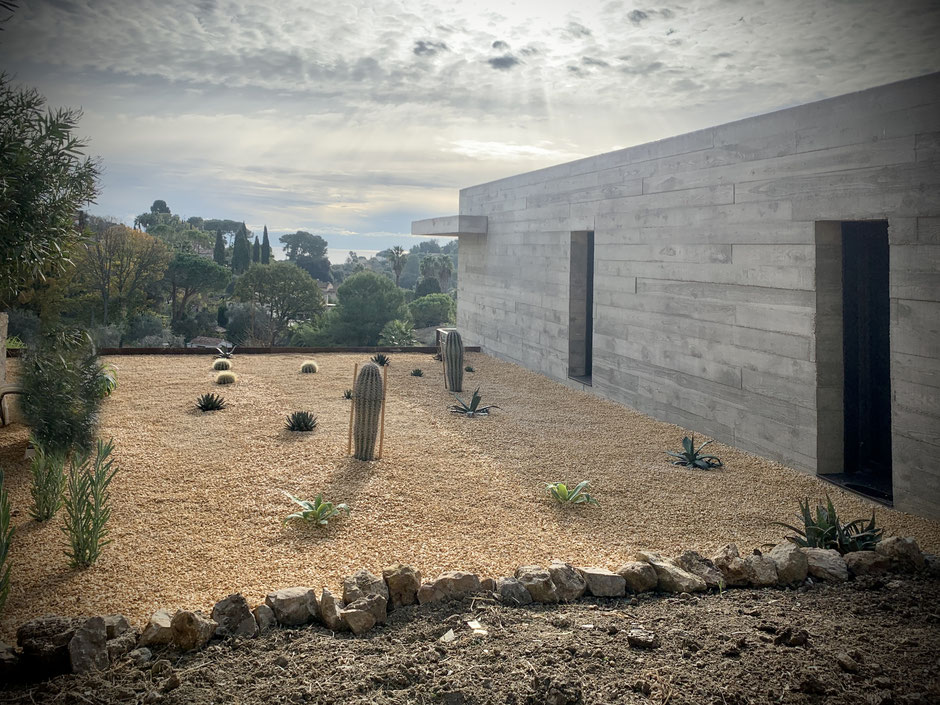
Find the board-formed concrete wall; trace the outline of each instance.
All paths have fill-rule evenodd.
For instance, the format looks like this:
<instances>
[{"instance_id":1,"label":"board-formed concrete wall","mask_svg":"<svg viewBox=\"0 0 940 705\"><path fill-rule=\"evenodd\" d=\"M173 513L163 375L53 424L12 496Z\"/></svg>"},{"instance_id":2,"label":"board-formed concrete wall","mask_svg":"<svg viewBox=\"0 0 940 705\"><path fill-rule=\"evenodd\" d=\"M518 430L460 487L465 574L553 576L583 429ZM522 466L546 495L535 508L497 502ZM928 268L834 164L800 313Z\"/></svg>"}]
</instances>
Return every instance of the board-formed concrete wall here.
<instances>
[{"instance_id":1,"label":"board-formed concrete wall","mask_svg":"<svg viewBox=\"0 0 940 705\"><path fill-rule=\"evenodd\" d=\"M940 73L752 118L463 189L460 194L460 215L488 217L488 233L460 235L458 325L469 344L567 383L569 349L569 270L571 233L595 232L593 386L584 388L652 415L809 472L832 470L823 459L842 443L841 425L827 420L828 410L840 404L817 357L832 335L827 327L837 316L825 292L841 274L829 261L833 221L885 219L889 222L894 480L895 507L917 513L940 517Z\"/></svg>"}]
</instances>

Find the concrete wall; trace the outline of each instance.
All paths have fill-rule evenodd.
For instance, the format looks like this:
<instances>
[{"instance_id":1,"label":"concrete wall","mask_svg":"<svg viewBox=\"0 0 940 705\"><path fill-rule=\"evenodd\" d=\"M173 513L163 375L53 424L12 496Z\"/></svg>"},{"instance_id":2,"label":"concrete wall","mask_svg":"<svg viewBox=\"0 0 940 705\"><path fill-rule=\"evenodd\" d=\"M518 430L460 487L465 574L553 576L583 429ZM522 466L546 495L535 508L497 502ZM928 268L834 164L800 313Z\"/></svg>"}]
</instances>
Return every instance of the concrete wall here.
<instances>
[{"instance_id":1,"label":"concrete wall","mask_svg":"<svg viewBox=\"0 0 940 705\"><path fill-rule=\"evenodd\" d=\"M569 263L572 231L595 231L593 393L806 471L831 471L831 449L841 444L841 431L826 412L842 404L830 381L842 331L833 328L841 310L831 287L841 287L829 221L885 219L889 220L895 505L899 508L935 517L940 514L940 73L466 188L460 192L460 215L488 216L488 234L460 236L458 323L470 344L568 383L569 345Z\"/></svg>"}]
</instances>

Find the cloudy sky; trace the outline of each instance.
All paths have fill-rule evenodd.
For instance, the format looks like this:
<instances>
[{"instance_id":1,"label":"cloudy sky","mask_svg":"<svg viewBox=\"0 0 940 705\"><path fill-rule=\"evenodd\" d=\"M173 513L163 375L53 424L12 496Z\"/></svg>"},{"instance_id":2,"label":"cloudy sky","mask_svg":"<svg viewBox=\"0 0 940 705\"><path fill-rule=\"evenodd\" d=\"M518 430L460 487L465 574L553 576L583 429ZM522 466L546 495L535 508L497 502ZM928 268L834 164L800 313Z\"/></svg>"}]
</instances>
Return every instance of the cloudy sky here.
<instances>
[{"instance_id":1,"label":"cloudy sky","mask_svg":"<svg viewBox=\"0 0 940 705\"><path fill-rule=\"evenodd\" d=\"M785 107L940 70L940 2L929 0L688 0L647 5L637 0L351 0L343 3L312 0L23 0L0 36L0 68L41 91L52 105L82 106L81 132L103 165L102 192L92 212L129 221L160 197L177 213L244 220L257 233L265 223L274 234L302 229L324 235L335 252L370 252L396 244L411 245L411 220L458 212L458 188Z\"/></svg>"}]
</instances>

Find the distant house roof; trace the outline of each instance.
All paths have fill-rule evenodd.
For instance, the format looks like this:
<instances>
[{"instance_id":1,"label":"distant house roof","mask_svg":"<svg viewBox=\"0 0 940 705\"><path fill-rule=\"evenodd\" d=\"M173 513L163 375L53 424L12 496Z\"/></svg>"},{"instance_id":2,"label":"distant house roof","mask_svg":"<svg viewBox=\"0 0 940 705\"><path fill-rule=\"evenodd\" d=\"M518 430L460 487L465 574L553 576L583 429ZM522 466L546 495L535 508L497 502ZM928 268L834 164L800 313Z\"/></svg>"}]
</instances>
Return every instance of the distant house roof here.
<instances>
[{"instance_id":1,"label":"distant house roof","mask_svg":"<svg viewBox=\"0 0 940 705\"><path fill-rule=\"evenodd\" d=\"M189 347L231 347L231 343L220 338L201 336L197 336L189 341Z\"/></svg>"}]
</instances>

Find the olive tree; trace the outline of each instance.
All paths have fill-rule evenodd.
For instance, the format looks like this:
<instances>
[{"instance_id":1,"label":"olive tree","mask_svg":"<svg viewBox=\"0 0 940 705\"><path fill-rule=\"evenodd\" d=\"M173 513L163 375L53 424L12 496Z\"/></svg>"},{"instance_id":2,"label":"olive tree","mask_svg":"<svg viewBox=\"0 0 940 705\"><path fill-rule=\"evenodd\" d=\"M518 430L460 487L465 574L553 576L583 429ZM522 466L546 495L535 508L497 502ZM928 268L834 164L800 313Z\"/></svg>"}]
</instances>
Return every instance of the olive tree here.
<instances>
[{"instance_id":1,"label":"olive tree","mask_svg":"<svg viewBox=\"0 0 940 705\"><path fill-rule=\"evenodd\" d=\"M313 319L324 310L325 306L322 295L316 282L307 272L290 262L281 261L265 265L261 264L254 265L238 279L235 290L235 296L242 301L260 304L271 315L272 327L269 344L273 346L278 337L286 331L291 322Z\"/></svg>"}]
</instances>

